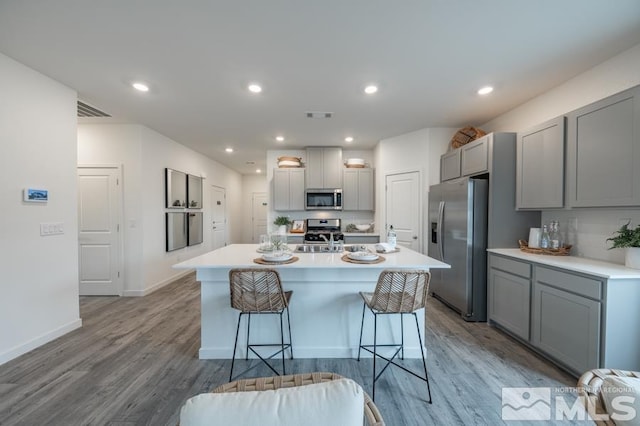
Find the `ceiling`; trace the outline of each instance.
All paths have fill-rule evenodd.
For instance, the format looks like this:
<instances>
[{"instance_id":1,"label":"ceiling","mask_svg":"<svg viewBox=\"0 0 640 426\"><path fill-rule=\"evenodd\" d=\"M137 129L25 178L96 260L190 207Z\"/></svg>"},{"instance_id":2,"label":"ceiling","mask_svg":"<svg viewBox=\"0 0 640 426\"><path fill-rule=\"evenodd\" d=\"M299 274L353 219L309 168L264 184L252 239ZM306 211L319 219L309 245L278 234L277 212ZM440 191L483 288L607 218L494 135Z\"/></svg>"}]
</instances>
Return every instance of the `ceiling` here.
<instances>
[{"instance_id":1,"label":"ceiling","mask_svg":"<svg viewBox=\"0 0 640 426\"><path fill-rule=\"evenodd\" d=\"M332 145L352 149L370 149L380 140L428 127L458 127L481 124L625 50L640 43L640 0L408 0L404 1L350 0L298 1L266 0L110 0L99 2L83 0L0 0L0 52L78 91L79 99L113 116L92 121L139 123L247 175L265 167L266 149L299 149L306 146ZM306 111L333 112L331 119L306 119ZM133 81L145 81L151 90L144 94L130 88ZM482 98L475 91L487 83L495 87L495 92ZM246 89L249 82L260 82L264 92L254 95ZM380 87L376 95L364 95L363 88L372 81ZM274 140L279 133L285 137L284 143ZM343 139L350 134L355 140L348 144ZM225 153L226 147L233 147L234 153Z\"/></svg>"}]
</instances>

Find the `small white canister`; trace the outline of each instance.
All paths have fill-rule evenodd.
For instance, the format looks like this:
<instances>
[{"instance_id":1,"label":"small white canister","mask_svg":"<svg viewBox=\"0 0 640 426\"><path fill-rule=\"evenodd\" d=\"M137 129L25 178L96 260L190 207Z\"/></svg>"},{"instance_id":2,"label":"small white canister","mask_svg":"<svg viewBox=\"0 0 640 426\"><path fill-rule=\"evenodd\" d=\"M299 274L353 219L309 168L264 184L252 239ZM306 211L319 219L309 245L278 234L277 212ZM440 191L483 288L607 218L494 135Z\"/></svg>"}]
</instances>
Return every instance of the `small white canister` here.
<instances>
[{"instance_id":1,"label":"small white canister","mask_svg":"<svg viewBox=\"0 0 640 426\"><path fill-rule=\"evenodd\" d=\"M541 229L539 228L530 228L530 230L528 242L528 247L533 248L538 248L540 247L539 242L540 244Z\"/></svg>"}]
</instances>

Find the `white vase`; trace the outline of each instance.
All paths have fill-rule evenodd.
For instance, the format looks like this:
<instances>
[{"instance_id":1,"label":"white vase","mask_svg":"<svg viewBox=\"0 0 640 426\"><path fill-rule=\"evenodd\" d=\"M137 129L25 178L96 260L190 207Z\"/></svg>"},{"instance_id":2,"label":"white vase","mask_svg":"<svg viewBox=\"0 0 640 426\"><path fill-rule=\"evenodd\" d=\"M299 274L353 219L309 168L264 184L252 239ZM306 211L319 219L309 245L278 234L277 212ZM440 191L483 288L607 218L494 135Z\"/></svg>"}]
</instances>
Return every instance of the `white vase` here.
<instances>
[{"instance_id":1,"label":"white vase","mask_svg":"<svg viewBox=\"0 0 640 426\"><path fill-rule=\"evenodd\" d=\"M287 232L287 225L280 225L278 231L279 234L286 234Z\"/></svg>"},{"instance_id":2,"label":"white vase","mask_svg":"<svg viewBox=\"0 0 640 426\"><path fill-rule=\"evenodd\" d=\"M627 247L625 250L625 266L631 268L640 269L640 247Z\"/></svg>"}]
</instances>

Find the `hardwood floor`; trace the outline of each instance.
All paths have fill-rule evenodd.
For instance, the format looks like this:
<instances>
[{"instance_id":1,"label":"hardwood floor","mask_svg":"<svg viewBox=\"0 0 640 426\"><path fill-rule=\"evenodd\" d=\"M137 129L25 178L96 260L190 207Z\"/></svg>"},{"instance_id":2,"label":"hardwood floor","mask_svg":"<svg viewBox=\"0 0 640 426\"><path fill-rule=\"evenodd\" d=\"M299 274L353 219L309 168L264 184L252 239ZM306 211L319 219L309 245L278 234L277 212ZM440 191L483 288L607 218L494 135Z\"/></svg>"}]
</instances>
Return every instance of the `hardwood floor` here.
<instances>
[{"instance_id":1,"label":"hardwood floor","mask_svg":"<svg viewBox=\"0 0 640 426\"><path fill-rule=\"evenodd\" d=\"M83 327L31 352L0 366L0 425L176 425L181 404L189 397L207 391L227 381L230 360L199 360L197 356L200 339L200 291L194 273L142 298L82 297L80 304ZM576 380L485 323L466 323L435 299L430 298L427 313L426 343L429 353L427 361L434 404L426 404L426 384L397 369L389 368L377 384L376 402L388 425L480 425L517 424L501 420L501 393L503 387L572 387ZM371 391L371 360L335 359L301 359L290 361L287 372L331 371L353 379ZM270 371L261 365L251 376L270 376ZM406 364L419 370L419 360L407 360Z\"/></svg>"}]
</instances>

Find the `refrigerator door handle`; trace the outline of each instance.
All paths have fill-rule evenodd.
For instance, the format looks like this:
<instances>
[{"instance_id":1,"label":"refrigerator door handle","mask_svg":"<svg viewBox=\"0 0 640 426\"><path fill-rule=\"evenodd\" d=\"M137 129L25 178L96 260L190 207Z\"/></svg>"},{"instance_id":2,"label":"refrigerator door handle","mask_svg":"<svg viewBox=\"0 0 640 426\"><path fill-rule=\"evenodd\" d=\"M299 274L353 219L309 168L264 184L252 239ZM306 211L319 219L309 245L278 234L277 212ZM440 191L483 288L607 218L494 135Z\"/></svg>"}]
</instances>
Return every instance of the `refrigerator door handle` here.
<instances>
[{"instance_id":1,"label":"refrigerator door handle","mask_svg":"<svg viewBox=\"0 0 640 426\"><path fill-rule=\"evenodd\" d=\"M438 211L438 223L437 227L438 243L438 247L440 256L440 260L444 262L443 231L443 224L444 214L445 202L440 200Z\"/></svg>"}]
</instances>

